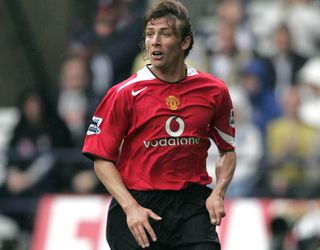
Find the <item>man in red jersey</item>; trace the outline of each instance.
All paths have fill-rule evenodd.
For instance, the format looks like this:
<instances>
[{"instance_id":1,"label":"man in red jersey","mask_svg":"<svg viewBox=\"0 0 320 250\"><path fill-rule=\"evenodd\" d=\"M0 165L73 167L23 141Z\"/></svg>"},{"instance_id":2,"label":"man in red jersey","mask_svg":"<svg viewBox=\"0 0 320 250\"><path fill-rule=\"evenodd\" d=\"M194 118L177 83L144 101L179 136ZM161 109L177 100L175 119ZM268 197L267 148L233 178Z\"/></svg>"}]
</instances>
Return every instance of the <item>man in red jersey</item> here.
<instances>
[{"instance_id":1,"label":"man in red jersey","mask_svg":"<svg viewBox=\"0 0 320 250\"><path fill-rule=\"evenodd\" d=\"M193 35L187 9L178 1L164 0L156 3L147 14L145 20L145 47L151 63L126 80L110 89L98 107L89 126L83 149L84 154L94 159L94 169L98 177L113 197L108 214L107 239L111 249L125 250L147 248L161 250L217 250L221 248L215 228L225 215L223 199L234 172L236 160L234 148L234 136L235 132L232 105L226 85L220 80L208 74L200 72L185 65L185 60L193 44ZM212 181L206 170L207 151L210 146L209 137L214 140L220 152L216 162L216 182L213 190L207 187Z\"/></svg>"}]
</instances>

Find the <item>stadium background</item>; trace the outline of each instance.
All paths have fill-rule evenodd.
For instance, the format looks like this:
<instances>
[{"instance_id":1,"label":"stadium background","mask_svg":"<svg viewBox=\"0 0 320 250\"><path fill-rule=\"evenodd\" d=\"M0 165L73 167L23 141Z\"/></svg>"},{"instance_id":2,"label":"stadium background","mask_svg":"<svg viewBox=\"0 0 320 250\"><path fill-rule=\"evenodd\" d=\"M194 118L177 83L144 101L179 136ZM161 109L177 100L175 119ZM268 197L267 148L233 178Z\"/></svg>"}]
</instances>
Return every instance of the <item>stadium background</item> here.
<instances>
[{"instance_id":1,"label":"stadium background","mask_svg":"<svg viewBox=\"0 0 320 250\"><path fill-rule=\"evenodd\" d=\"M52 107L56 107L60 89L62 67L71 54L83 57L94 65L102 55L109 54L113 67L108 67L112 72L111 76L102 76L110 85L90 85L92 94L89 105L94 106L101 97L97 93L106 91L111 85L128 76L139 65L139 48L136 44L143 39L139 25L145 9L151 0L125 0L121 1L103 0L46 0L42 1L4 0L0 2L0 182L3 186L7 177L9 143L15 125L20 118L19 101L21 93L31 89L39 89ZM255 169L253 176L236 186L235 190L250 188L250 192L244 193L231 192L227 200L227 218L220 230L220 235L224 244L223 250L247 249L272 250L320 250L319 193L320 161L319 148L305 158L312 161L310 179L303 177L306 173L298 172L272 171L275 183L281 177L293 174L294 184L288 192L275 192L282 188L282 182L270 193L268 179L271 171L265 163L268 159L269 153L263 146L255 167L247 163L249 168ZM12 203L0 193L0 249L38 250L53 249L79 249L88 250L105 249L103 232L105 211L109 200L99 188L90 191L72 188L66 188L61 191L48 194L42 194L35 203L26 197L18 203ZM320 136L319 114L320 84L320 2L316 0L239 0L243 16L237 25L244 29L243 36L249 35L240 42L239 48L251 53L253 58L272 58L275 52L272 35L278 24L285 23L290 29L294 50L307 59L311 66L302 71L296 81L303 93L311 83L315 93L313 108L316 112L306 117L306 121L316 128L316 137ZM190 64L203 70L211 71L210 60L218 48L209 46L218 42L216 35L219 31L218 23L222 17L219 11L223 1L209 0L183 0L190 12L196 35L195 50L188 60ZM7 210L23 211L30 208L36 212L34 231L23 231L13 222L5 216ZM111 33L125 28L133 23L132 30L136 36L129 32L106 40L96 38L92 33L93 27L98 22L104 23L111 22L116 23ZM77 141L72 148L57 154L64 167L78 163L90 166L90 162L83 159L79 152L81 142ZM245 152L243 157L257 152L253 145ZM210 152L208 161L211 166L216 153L214 149ZM300 159L293 157L293 165L301 166ZM97 53L97 61L93 61L92 47ZM94 74L100 72L97 67L96 71L90 73L91 81ZM110 42L112 53L108 50L106 42ZM88 107L87 111L89 117L93 107ZM279 94L273 85L275 97ZM114 2L122 2L119 6L114 6ZM213 167L208 168L209 172L213 173ZM255 184L247 188L248 182ZM240 71L236 73L236 77L240 77ZM229 79L223 79L228 85ZM298 182L304 178L304 182Z\"/></svg>"}]
</instances>

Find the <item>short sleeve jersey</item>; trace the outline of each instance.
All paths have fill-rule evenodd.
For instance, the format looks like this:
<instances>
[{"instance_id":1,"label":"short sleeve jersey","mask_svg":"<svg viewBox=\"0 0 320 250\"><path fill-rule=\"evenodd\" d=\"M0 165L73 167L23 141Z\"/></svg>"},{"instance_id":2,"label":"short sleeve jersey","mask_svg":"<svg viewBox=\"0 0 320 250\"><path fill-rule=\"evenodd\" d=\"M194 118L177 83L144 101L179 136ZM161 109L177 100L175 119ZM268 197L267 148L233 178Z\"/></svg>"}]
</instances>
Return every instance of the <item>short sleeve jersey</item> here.
<instances>
[{"instance_id":1,"label":"short sleeve jersey","mask_svg":"<svg viewBox=\"0 0 320 250\"><path fill-rule=\"evenodd\" d=\"M83 153L91 158L99 157L114 162L127 188L131 190L179 190L191 183L197 183L203 185L211 183L212 179L208 174L206 168L207 151L210 146L211 137L220 151L230 151L234 149L234 140L235 130L232 104L228 90L225 84L220 80L207 73L199 72L189 66L187 70L187 76L181 81L174 83L165 82L154 76L150 69L146 66L128 79L110 89L96 110L88 129L83 148Z\"/></svg>"}]
</instances>

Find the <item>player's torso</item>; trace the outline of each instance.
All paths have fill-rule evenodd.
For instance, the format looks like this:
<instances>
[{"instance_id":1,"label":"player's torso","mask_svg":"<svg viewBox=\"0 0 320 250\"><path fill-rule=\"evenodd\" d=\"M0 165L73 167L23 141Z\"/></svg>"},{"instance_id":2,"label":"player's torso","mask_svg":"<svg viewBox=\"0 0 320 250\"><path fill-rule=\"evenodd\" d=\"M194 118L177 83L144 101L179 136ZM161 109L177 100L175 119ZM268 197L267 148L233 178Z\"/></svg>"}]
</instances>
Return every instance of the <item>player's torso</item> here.
<instances>
[{"instance_id":1,"label":"player's torso","mask_svg":"<svg viewBox=\"0 0 320 250\"><path fill-rule=\"evenodd\" d=\"M190 78L178 83L169 84L156 79L151 81L140 82L132 86L130 93L132 100L132 115L131 120L132 124L131 129L128 133L129 136L141 136L145 147L153 146L157 144L157 140L164 138L171 138L194 137L195 139L208 137L208 127L214 116L215 112L214 87L210 83L197 81L196 78ZM142 131L146 132L140 133Z\"/></svg>"},{"instance_id":2,"label":"player's torso","mask_svg":"<svg viewBox=\"0 0 320 250\"><path fill-rule=\"evenodd\" d=\"M177 83L167 83L155 78L141 81L137 81L132 84L123 85L122 94L126 101L130 124L123 144L122 151L118 166L127 186L131 188L140 190L153 189L180 189L191 183L208 184L211 180L206 171L206 163L207 151L210 146L209 137L210 125L215 117L218 106L219 87L209 79L195 74Z\"/></svg>"}]
</instances>

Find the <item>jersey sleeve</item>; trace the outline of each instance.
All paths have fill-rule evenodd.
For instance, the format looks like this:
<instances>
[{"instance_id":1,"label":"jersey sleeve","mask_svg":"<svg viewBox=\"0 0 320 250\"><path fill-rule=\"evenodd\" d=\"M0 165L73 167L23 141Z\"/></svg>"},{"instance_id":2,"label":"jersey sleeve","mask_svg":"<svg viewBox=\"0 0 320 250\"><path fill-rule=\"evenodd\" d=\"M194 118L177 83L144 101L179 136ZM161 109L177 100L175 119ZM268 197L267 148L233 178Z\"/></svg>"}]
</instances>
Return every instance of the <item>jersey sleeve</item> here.
<instances>
[{"instance_id":1,"label":"jersey sleeve","mask_svg":"<svg viewBox=\"0 0 320 250\"><path fill-rule=\"evenodd\" d=\"M112 161L112 162L116 163L118 158L120 145L127 131L129 122L128 106L125 102L125 98L121 94L117 92L117 88L114 87L109 90L107 94L99 105L92 118L91 124L89 125L85 139L82 151L84 155L92 159L97 157Z\"/></svg>"},{"instance_id":2,"label":"jersey sleeve","mask_svg":"<svg viewBox=\"0 0 320 250\"><path fill-rule=\"evenodd\" d=\"M210 125L211 137L214 141L220 151L230 151L234 150L235 146L235 127L234 114L233 107L230 95L226 86L222 90L221 94L218 99L217 106L217 112L214 117Z\"/></svg>"}]
</instances>

